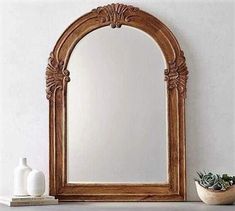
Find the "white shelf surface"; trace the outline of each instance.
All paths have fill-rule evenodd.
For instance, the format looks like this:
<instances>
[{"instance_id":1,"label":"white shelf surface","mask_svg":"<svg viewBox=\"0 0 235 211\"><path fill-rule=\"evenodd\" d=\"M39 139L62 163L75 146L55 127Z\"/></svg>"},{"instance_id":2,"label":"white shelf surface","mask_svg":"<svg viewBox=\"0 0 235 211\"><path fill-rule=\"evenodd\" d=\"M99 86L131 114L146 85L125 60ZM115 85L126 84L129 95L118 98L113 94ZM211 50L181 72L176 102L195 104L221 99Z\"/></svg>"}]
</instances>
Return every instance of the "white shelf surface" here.
<instances>
[{"instance_id":1,"label":"white shelf surface","mask_svg":"<svg viewBox=\"0 0 235 211\"><path fill-rule=\"evenodd\" d=\"M15 210L20 211L77 211L113 211L111 210L118 211L235 211L235 205L228 205L222 206L218 205L216 206L212 206L206 205L200 202L154 202L156 203L148 202L127 202L123 203L121 202L117 203L89 202L62 202L58 205L43 206L39 206L17 207L18 208L3 206L5 205L0 205L0 210L3 211Z\"/></svg>"}]
</instances>

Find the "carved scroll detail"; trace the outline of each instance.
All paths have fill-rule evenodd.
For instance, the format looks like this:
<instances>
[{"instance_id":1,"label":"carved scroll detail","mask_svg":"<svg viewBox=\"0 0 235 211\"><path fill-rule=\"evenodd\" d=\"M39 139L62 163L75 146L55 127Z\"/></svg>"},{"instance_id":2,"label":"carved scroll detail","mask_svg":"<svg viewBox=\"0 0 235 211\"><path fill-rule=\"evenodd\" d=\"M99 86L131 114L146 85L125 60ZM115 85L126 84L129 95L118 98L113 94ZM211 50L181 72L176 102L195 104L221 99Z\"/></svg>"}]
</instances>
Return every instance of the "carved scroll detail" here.
<instances>
[{"instance_id":1,"label":"carved scroll detail","mask_svg":"<svg viewBox=\"0 0 235 211\"><path fill-rule=\"evenodd\" d=\"M186 98L186 85L188 77L188 72L183 51L181 51L179 56L173 61L169 61L168 64L168 69L165 70L165 81L169 82L168 83L168 89L170 89L177 88L179 92L182 97Z\"/></svg>"},{"instance_id":2,"label":"carved scroll detail","mask_svg":"<svg viewBox=\"0 0 235 211\"><path fill-rule=\"evenodd\" d=\"M47 99L50 100L53 95L54 91L57 89L62 89L63 87L63 82L69 82L70 80L69 74L70 74L68 70L64 69L64 62L62 61L58 61L55 57L53 52L51 52L48 61L48 65L46 69L46 89Z\"/></svg>"},{"instance_id":3,"label":"carved scroll detail","mask_svg":"<svg viewBox=\"0 0 235 211\"><path fill-rule=\"evenodd\" d=\"M120 28L122 24L122 22L130 22L132 17L137 16L135 13L139 10L137 7L130 6L116 3L117 4L110 4L106 6L100 7L96 8L98 9L93 9L92 12L95 13L100 21L100 23L110 23L111 27L114 28Z\"/></svg>"}]
</instances>

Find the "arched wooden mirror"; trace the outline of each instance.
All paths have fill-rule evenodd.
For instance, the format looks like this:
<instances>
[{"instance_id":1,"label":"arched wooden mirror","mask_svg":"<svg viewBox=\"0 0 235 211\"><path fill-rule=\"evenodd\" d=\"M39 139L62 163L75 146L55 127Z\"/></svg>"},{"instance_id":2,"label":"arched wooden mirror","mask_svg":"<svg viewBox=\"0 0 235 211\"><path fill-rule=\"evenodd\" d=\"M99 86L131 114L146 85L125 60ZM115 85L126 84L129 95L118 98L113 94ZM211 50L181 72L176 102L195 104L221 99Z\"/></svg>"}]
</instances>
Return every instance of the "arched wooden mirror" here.
<instances>
[{"instance_id":1,"label":"arched wooden mirror","mask_svg":"<svg viewBox=\"0 0 235 211\"><path fill-rule=\"evenodd\" d=\"M171 31L155 17L135 7L121 4L112 4L103 7L99 7L79 18L67 28L57 42L49 58L48 66L46 71L47 97L49 101L50 149L50 194L61 200L78 201L181 201L186 199L185 174L185 103L187 74L188 73L183 52Z\"/></svg>"}]
</instances>

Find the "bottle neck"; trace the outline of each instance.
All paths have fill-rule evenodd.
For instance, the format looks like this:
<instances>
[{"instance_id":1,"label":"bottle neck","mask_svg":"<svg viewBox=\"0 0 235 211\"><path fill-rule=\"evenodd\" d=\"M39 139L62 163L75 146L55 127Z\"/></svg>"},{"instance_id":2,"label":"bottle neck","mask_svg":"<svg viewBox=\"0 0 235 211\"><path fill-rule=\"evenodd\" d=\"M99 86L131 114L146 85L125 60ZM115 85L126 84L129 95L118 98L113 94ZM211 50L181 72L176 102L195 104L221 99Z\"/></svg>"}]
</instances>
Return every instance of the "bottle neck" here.
<instances>
[{"instance_id":1,"label":"bottle neck","mask_svg":"<svg viewBox=\"0 0 235 211\"><path fill-rule=\"evenodd\" d=\"M23 166L27 165L27 158L20 158L19 160L19 164L21 165L25 165Z\"/></svg>"}]
</instances>

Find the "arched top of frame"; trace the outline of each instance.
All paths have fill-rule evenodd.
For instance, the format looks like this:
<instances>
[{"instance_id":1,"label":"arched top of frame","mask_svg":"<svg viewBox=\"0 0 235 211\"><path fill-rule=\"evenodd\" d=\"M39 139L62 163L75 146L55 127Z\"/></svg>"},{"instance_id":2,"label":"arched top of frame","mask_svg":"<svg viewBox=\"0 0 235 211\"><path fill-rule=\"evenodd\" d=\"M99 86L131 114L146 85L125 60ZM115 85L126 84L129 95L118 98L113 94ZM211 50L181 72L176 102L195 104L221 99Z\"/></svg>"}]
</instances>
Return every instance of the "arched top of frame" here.
<instances>
[{"instance_id":1,"label":"arched top of frame","mask_svg":"<svg viewBox=\"0 0 235 211\"><path fill-rule=\"evenodd\" d=\"M180 47L176 39L170 30L159 20L153 16L133 6L115 3L117 4L111 4L94 9L90 12L82 16L70 25L64 32L59 39L50 55L46 72L46 86L47 98L51 100L57 89L63 89L65 83L69 82L69 72L67 69L67 65L71 54L76 44L85 36L89 33L99 28L111 25L112 28L119 28L123 25L134 27L143 31L150 35L159 45L164 55L167 65L167 67L164 72L167 83L167 88L172 89L177 88L180 95L178 96L185 98L186 94L186 89L187 75L188 73L183 52Z\"/></svg>"}]
</instances>

